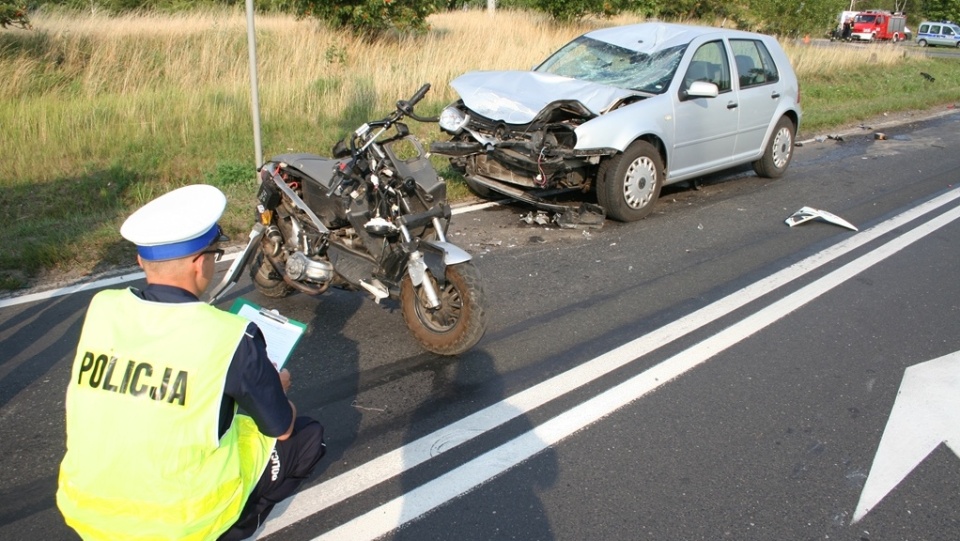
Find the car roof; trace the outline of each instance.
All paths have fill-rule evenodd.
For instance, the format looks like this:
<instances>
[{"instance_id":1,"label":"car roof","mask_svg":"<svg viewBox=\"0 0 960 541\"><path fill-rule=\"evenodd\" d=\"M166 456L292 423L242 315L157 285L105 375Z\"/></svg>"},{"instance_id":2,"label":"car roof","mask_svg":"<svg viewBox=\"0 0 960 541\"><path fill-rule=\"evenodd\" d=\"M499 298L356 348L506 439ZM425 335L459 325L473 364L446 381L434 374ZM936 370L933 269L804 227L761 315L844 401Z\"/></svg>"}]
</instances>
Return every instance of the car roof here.
<instances>
[{"instance_id":1,"label":"car roof","mask_svg":"<svg viewBox=\"0 0 960 541\"><path fill-rule=\"evenodd\" d=\"M649 52L686 44L699 37L714 34L718 37L742 37L756 39L766 36L750 32L703 26L653 22L611 27L596 30L586 33L585 36L622 47L626 49L641 52Z\"/></svg>"}]
</instances>

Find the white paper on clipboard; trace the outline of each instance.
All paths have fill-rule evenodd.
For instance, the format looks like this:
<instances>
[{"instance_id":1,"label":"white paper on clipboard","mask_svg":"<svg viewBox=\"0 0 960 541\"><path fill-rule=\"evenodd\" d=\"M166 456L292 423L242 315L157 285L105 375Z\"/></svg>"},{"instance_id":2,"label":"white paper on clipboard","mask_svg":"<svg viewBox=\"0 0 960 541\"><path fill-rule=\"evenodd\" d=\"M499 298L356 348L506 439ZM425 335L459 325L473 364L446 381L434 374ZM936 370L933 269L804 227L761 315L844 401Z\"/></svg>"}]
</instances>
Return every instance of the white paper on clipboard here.
<instances>
[{"instance_id":1,"label":"white paper on clipboard","mask_svg":"<svg viewBox=\"0 0 960 541\"><path fill-rule=\"evenodd\" d=\"M265 338L268 357L276 365L278 370L282 368L290 356L294 348L306 329L306 325L298 321L284 317L274 310L265 309L239 297L230 308L230 312L235 313L257 324Z\"/></svg>"}]
</instances>

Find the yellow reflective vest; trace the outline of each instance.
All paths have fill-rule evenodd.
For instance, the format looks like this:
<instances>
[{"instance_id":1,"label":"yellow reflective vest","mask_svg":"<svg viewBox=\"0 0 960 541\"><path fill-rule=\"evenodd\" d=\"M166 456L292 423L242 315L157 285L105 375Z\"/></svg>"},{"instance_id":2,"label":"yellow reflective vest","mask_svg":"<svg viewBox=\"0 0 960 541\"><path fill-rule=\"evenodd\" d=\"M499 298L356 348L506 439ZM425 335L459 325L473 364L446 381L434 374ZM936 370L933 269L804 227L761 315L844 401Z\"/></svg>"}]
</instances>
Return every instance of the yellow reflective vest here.
<instances>
[{"instance_id":1,"label":"yellow reflective vest","mask_svg":"<svg viewBox=\"0 0 960 541\"><path fill-rule=\"evenodd\" d=\"M142 300L128 289L98 292L88 309L67 389L66 406L67 450L60 469L57 503L67 522L85 540L194 540L215 539L237 520L246 500L265 467L276 439L260 434L251 418L237 414L224 437L218 437L220 408L228 368L248 321L201 302L183 303L161 303Z\"/></svg>"}]
</instances>

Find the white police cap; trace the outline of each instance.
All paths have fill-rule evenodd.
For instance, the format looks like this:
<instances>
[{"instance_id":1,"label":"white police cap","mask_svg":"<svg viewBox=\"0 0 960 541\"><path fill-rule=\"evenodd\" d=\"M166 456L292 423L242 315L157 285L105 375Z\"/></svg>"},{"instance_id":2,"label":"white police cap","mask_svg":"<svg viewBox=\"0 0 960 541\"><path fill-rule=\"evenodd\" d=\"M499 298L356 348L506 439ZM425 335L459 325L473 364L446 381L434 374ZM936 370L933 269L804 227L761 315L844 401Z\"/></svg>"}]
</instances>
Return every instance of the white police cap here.
<instances>
[{"instance_id":1,"label":"white police cap","mask_svg":"<svg viewBox=\"0 0 960 541\"><path fill-rule=\"evenodd\" d=\"M141 258L148 261L161 261L185 257L199 252L219 240L225 240L217 223L226 206L226 199L223 193L215 187L207 185L189 185L169 192L149 202L129 216L120 229L121 236L134 243Z\"/></svg>"}]
</instances>

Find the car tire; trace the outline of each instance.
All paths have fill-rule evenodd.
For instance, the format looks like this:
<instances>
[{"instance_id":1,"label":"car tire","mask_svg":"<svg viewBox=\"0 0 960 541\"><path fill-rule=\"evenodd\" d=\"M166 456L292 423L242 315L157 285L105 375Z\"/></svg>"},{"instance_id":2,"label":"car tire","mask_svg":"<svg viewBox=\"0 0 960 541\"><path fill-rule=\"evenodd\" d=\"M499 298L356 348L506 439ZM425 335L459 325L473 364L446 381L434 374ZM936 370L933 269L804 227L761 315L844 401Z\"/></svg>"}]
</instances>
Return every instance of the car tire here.
<instances>
[{"instance_id":1,"label":"car tire","mask_svg":"<svg viewBox=\"0 0 960 541\"><path fill-rule=\"evenodd\" d=\"M663 182L663 163L659 151L647 141L635 141L621 153L603 161L598 169L597 180L597 201L604 209L608 217L624 222L637 221L649 215L660 193Z\"/></svg>"},{"instance_id":2,"label":"car tire","mask_svg":"<svg viewBox=\"0 0 960 541\"><path fill-rule=\"evenodd\" d=\"M921 39L921 40L918 41L917 44L919 47L927 47L927 45L928 45L926 40Z\"/></svg>"},{"instance_id":3,"label":"car tire","mask_svg":"<svg viewBox=\"0 0 960 541\"><path fill-rule=\"evenodd\" d=\"M788 117L784 116L778 122L761 158L751 164L758 176L766 178L779 178L784 174L793 156L793 152L795 128L794 124Z\"/></svg>"}]
</instances>

